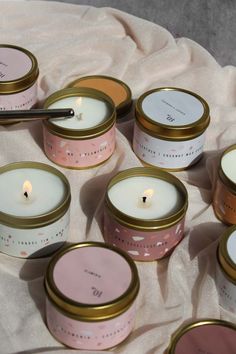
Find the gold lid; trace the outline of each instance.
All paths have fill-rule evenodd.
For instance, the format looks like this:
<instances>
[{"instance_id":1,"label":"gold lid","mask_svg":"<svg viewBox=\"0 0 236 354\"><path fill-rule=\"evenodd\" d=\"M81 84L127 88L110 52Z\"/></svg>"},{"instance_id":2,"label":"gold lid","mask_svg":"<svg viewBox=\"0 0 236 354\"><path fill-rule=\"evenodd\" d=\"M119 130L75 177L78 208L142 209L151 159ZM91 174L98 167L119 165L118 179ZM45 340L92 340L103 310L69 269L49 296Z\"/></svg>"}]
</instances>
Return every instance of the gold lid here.
<instances>
[{"instance_id":1,"label":"gold lid","mask_svg":"<svg viewBox=\"0 0 236 354\"><path fill-rule=\"evenodd\" d=\"M117 119L121 118L124 115L129 112L132 106L132 94L131 90L127 84L120 80L116 78L110 76L102 75L91 75L82 77L75 80L68 84L66 88L74 87L78 88L79 87L87 87L96 89L103 92L110 97L113 101L116 107ZM125 92L126 97L120 98L118 103L116 102L117 92L117 85L119 85ZM110 85L114 86L112 88L105 85L106 81L110 81ZM94 80L97 81L95 85L93 82Z\"/></svg>"},{"instance_id":2,"label":"gold lid","mask_svg":"<svg viewBox=\"0 0 236 354\"><path fill-rule=\"evenodd\" d=\"M137 268L134 262L129 255L118 248L101 242L84 242L70 245L56 253L52 258L47 268L44 282L46 293L50 301L62 312L68 316L79 320L92 322L111 319L125 312L132 304L138 295L140 285ZM69 252L76 249L82 248L83 247L100 247L108 249L118 254L125 259L129 266L132 274L130 285L122 295L112 301L95 305L91 304L80 303L69 298L60 292L55 283L53 276L54 268L59 259Z\"/></svg>"},{"instance_id":3,"label":"gold lid","mask_svg":"<svg viewBox=\"0 0 236 354\"><path fill-rule=\"evenodd\" d=\"M210 122L209 110L209 106L203 98L196 94L190 91L184 89L173 87L162 87L148 91L141 95L137 101L136 106L135 112L136 116L136 121L143 130L150 135L155 137L162 138L168 140L186 140L194 138L200 135L205 131L208 126ZM176 91L185 93L194 96L198 100L199 100L203 107L203 115L196 121L190 124L182 125L169 125L160 123L153 120L144 113L142 106L143 100L152 93L160 91Z\"/></svg>"},{"instance_id":4,"label":"gold lid","mask_svg":"<svg viewBox=\"0 0 236 354\"><path fill-rule=\"evenodd\" d=\"M185 215L187 210L188 204L188 196L187 191L185 187L181 181L173 175L163 170L153 167L138 167L136 168L131 168L120 172L111 179L108 185L105 197L105 206L109 213L121 224L130 228L138 230L150 231L168 228L174 225L182 219ZM141 219L133 217L122 212L114 206L110 200L108 192L110 188L120 181L128 178L142 176L152 177L164 180L172 184L176 187L182 198L181 202L181 206L178 211L174 213L169 216L163 218L153 219Z\"/></svg>"},{"instance_id":5,"label":"gold lid","mask_svg":"<svg viewBox=\"0 0 236 354\"><path fill-rule=\"evenodd\" d=\"M231 193L236 194L236 183L234 182L229 178L227 176L223 170L222 165L222 161L224 156L228 153L233 150L236 150L236 143L225 150L223 152L221 156L219 170L219 176L223 183L229 188Z\"/></svg>"},{"instance_id":6,"label":"gold lid","mask_svg":"<svg viewBox=\"0 0 236 354\"><path fill-rule=\"evenodd\" d=\"M201 326L215 325L220 326L227 327L231 329L236 330L236 325L230 322L222 320L216 319L211 319L207 318L209 319L204 319L192 322L191 323L182 325L176 332L172 335L170 343L167 349L166 354L175 354L176 347L178 343L182 336L193 329L194 329Z\"/></svg>"},{"instance_id":7,"label":"gold lid","mask_svg":"<svg viewBox=\"0 0 236 354\"><path fill-rule=\"evenodd\" d=\"M0 94L13 94L25 90L31 86L35 83L38 77L39 73L38 65L36 57L29 51L23 48L17 46L5 44L1 44L0 47L11 48L22 52L27 56L29 57L32 63L32 66L29 72L23 76L15 80L5 81L0 81Z\"/></svg>"},{"instance_id":8,"label":"gold lid","mask_svg":"<svg viewBox=\"0 0 236 354\"><path fill-rule=\"evenodd\" d=\"M41 227L51 224L56 221L64 215L68 209L70 205L71 198L70 187L69 183L66 177L58 170L53 167L43 163L28 161L24 161L22 162L17 162L6 165L0 168L0 174L13 170L27 168L38 169L46 171L59 177L62 181L64 185L65 189L65 193L64 198L60 204L60 205L53 209L47 213L35 216L17 216L8 214L0 211L0 223L5 225L19 229L29 229Z\"/></svg>"},{"instance_id":9,"label":"gold lid","mask_svg":"<svg viewBox=\"0 0 236 354\"><path fill-rule=\"evenodd\" d=\"M226 274L234 281L236 281L236 265L233 261L229 254L228 249L228 242L233 233L235 233L235 238L236 236L236 227L235 225L233 226L226 229L226 230L221 237L219 242L218 253L218 259L221 266Z\"/></svg>"},{"instance_id":10,"label":"gold lid","mask_svg":"<svg viewBox=\"0 0 236 354\"><path fill-rule=\"evenodd\" d=\"M94 89L86 88L80 88L68 88L60 90L54 93L47 98L44 104L44 108L47 108L55 102L68 97L73 97L77 96L84 97L88 97L100 100L105 102L108 106L110 111L110 115L101 123L93 127L85 129L70 129L58 126L49 119L42 122L48 130L54 134L64 138L73 139L77 140L78 139L87 139L95 137L105 133L107 131L115 124L116 115L115 108L113 101L106 95L102 92Z\"/></svg>"}]
</instances>

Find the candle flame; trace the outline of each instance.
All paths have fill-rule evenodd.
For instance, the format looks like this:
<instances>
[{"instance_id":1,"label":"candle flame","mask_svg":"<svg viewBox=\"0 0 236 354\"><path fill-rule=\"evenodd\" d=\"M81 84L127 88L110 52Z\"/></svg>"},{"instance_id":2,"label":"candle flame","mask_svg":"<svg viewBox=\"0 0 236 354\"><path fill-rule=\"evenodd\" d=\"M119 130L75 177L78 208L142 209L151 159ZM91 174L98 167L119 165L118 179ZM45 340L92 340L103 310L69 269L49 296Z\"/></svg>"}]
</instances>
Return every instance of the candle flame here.
<instances>
[{"instance_id":1,"label":"candle flame","mask_svg":"<svg viewBox=\"0 0 236 354\"><path fill-rule=\"evenodd\" d=\"M30 181L26 180L23 185L23 193L26 198L28 198L32 191L32 183L31 185Z\"/></svg>"},{"instance_id":2,"label":"candle flame","mask_svg":"<svg viewBox=\"0 0 236 354\"><path fill-rule=\"evenodd\" d=\"M82 97L78 97L76 101L76 103L79 107L81 105L82 101Z\"/></svg>"},{"instance_id":3,"label":"candle flame","mask_svg":"<svg viewBox=\"0 0 236 354\"><path fill-rule=\"evenodd\" d=\"M143 194L142 198L145 200L144 203L146 200L147 199L152 198L153 194L154 194L154 190L152 189L148 189L144 191Z\"/></svg>"}]
</instances>

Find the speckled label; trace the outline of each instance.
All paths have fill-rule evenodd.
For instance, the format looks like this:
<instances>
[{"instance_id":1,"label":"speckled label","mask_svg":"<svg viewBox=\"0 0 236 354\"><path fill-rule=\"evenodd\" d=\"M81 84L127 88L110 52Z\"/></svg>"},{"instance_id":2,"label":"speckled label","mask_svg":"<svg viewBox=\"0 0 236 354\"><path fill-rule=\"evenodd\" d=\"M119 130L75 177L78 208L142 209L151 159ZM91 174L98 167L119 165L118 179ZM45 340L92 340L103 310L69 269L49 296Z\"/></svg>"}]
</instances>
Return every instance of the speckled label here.
<instances>
[{"instance_id":1,"label":"speckled label","mask_svg":"<svg viewBox=\"0 0 236 354\"><path fill-rule=\"evenodd\" d=\"M220 179L218 179L216 184L216 188L214 193L213 204L214 209L216 214L220 219L229 224L236 224L236 195L232 194L226 186L222 183Z\"/></svg>"},{"instance_id":2,"label":"speckled label","mask_svg":"<svg viewBox=\"0 0 236 354\"><path fill-rule=\"evenodd\" d=\"M85 168L95 166L107 160L111 156L114 151L115 147L115 125L113 125L111 129L105 133L97 137L83 140L72 140L63 138L53 134L47 130L44 125L44 146L45 152L48 158L52 161L59 165L66 167L79 168Z\"/></svg>"},{"instance_id":3,"label":"speckled label","mask_svg":"<svg viewBox=\"0 0 236 354\"><path fill-rule=\"evenodd\" d=\"M235 284L228 279L224 274L219 265L220 264L217 264L216 273L216 284L218 292L219 298L219 302L222 307L231 312L236 313L236 284Z\"/></svg>"},{"instance_id":4,"label":"speckled label","mask_svg":"<svg viewBox=\"0 0 236 354\"><path fill-rule=\"evenodd\" d=\"M26 110L32 108L35 104L37 100L37 83L36 83L24 91L23 91L13 94L6 95L8 94L1 95L0 93L0 111L9 110Z\"/></svg>"}]
</instances>

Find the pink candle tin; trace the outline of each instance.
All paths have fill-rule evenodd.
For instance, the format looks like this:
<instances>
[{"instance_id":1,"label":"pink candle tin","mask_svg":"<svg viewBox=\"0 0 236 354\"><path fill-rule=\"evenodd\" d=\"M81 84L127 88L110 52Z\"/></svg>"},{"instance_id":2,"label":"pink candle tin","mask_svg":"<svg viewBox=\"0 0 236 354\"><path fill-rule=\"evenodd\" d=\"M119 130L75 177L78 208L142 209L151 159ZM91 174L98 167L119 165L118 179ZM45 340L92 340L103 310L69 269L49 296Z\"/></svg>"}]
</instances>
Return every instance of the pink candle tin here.
<instances>
[{"instance_id":1,"label":"pink candle tin","mask_svg":"<svg viewBox=\"0 0 236 354\"><path fill-rule=\"evenodd\" d=\"M236 224L236 145L233 145L224 151L221 157L220 164L218 171L218 178L216 183L216 187L214 193L213 201L213 205L214 211L217 217L222 221L227 224Z\"/></svg>"},{"instance_id":2,"label":"pink candle tin","mask_svg":"<svg viewBox=\"0 0 236 354\"><path fill-rule=\"evenodd\" d=\"M34 55L26 49L16 46L6 44L2 44L0 47L0 111L9 110L20 110L29 109L36 103L37 97L37 80L39 73L38 64Z\"/></svg>"},{"instance_id":3,"label":"pink candle tin","mask_svg":"<svg viewBox=\"0 0 236 354\"><path fill-rule=\"evenodd\" d=\"M236 337L236 327L233 323L226 321L215 319L204 319L202 320L196 321L186 325L183 325L180 329L176 331L172 337L170 344L165 354L231 354L235 353Z\"/></svg>"},{"instance_id":4,"label":"pink candle tin","mask_svg":"<svg viewBox=\"0 0 236 354\"><path fill-rule=\"evenodd\" d=\"M68 88L56 92L46 99L45 108L73 108L75 113L74 117L58 119L50 119L43 122L44 144L44 149L47 156L50 160L59 165L67 168L80 169L92 167L99 165L109 159L113 153L115 148L115 122L116 116L114 103L110 98L100 91L88 88Z\"/></svg>"},{"instance_id":5,"label":"pink candle tin","mask_svg":"<svg viewBox=\"0 0 236 354\"><path fill-rule=\"evenodd\" d=\"M71 245L54 255L48 266L45 278L46 300L46 317L49 330L58 341L72 348L90 350L101 350L113 347L122 342L130 333L134 325L135 313L135 301L139 291L139 279L136 266L129 256L115 247L97 242L87 242Z\"/></svg>"},{"instance_id":6,"label":"pink candle tin","mask_svg":"<svg viewBox=\"0 0 236 354\"><path fill-rule=\"evenodd\" d=\"M184 224L188 201L187 192L183 184L175 177L169 173L156 168L148 167L138 167L129 169L121 172L112 178L108 186L105 198L104 219L104 237L105 241L122 249L128 253L134 260L141 261L151 261L160 259L170 254L183 237L184 233Z\"/></svg>"},{"instance_id":7,"label":"pink candle tin","mask_svg":"<svg viewBox=\"0 0 236 354\"><path fill-rule=\"evenodd\" d=\"M138 100L136 106L136 120L134 129L133 144L133 150L140 160L147 164L170 170L182 170L188 168L199 160L202 155L205 136L205 131L208 126L210 121L208 105L203 98L190 91L178 88L169 87L154 89L143 94Z\"/></svg>"}]
</instances>

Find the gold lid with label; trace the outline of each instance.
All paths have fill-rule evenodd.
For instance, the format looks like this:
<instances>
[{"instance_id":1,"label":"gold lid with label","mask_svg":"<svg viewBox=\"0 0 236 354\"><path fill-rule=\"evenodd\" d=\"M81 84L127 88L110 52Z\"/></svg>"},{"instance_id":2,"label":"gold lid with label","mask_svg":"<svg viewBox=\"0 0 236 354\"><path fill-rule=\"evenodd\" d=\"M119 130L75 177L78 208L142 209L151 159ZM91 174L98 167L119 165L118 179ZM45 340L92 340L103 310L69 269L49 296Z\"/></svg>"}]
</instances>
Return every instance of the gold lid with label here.
<instances>
[{"instance_id":1,"label":"gold lid with label","mask_svg":"<svg viewBox=\"0 0 236 354\"><path fill-rule=\"evenodd\" d=\"M227 244L228 246L228 241L234 232L236 233L236 227L234 224L234 226L227 228L227 229L220 238L218 250L218 260L221 266L224 271L231 279L232 280L236 282L236 265L233 261L229 254Z\"/></svg>"},{"instance_id":2,"label":"gold lid with label","mask_svg":"<svg viewBox=\"0 0 236 354\"><path fill-rule=\"evenodd\" d=\"M221 180L229 189L232 194L236 194L236 183L231 180L225 173L222 167L222 161L225 155L229 153L231 151L236 150L236 143L225 150L223 152L221 156L219 170L218 169L219 175L219 176Z\"/></svg>"}]
</instances>

